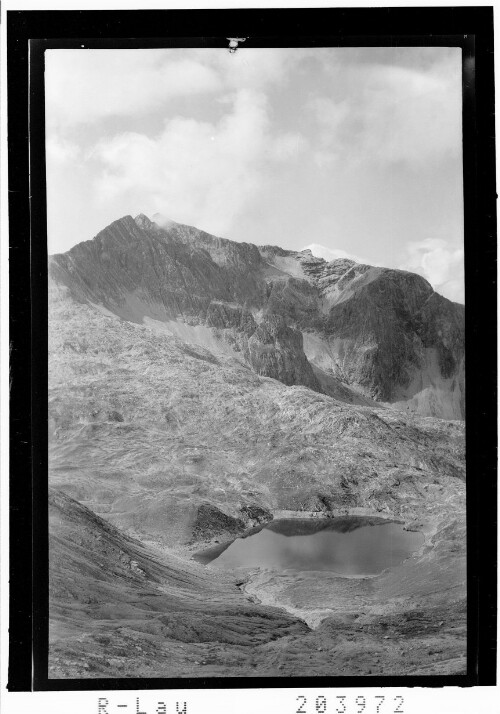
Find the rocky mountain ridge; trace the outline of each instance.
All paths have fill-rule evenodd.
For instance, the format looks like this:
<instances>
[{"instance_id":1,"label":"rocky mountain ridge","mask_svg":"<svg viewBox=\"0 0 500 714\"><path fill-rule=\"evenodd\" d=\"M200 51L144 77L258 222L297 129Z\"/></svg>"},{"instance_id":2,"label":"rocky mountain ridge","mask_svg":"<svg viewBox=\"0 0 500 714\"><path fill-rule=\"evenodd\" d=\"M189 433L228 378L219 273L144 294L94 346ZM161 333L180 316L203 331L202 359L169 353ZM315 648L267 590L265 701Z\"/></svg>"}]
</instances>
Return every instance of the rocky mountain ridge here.
<instances>
[{"instance_id":1,"label":"rocky mountain ridge","mask_svg":"<svg viewBox=\"0 0 500 714\"><path fill-rule=\"evenodd\" d=\"M374 400L426 415L457 419L464 419L464 308L437 294L423 277L407 272L363 265L344 259L327 262L306 251L300 253L275 247L233 242L172 221L164 229L142 214L134 219L129 215L111 224L92 239L49 259L49 274L56 284L67 286L74 299L96 305L133 322L178 323L193 327L208 326L220 342L230 346L260 375L273 377L287 384L302 384L322 393L345 393L347 401ZM193 343L200 339L200 331L193 336Z\"/></svg>"}]
</instances>

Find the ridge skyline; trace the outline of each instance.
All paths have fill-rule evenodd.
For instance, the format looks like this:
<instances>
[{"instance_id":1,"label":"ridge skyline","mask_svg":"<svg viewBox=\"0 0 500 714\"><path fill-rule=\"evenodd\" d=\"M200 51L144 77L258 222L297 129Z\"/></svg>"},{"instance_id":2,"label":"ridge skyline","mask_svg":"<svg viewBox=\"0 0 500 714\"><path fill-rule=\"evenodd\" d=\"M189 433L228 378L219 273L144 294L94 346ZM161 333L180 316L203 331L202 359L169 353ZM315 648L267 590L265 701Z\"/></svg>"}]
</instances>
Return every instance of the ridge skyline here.
<instances>
[{"instance_id":1,"label":"ridge skyline","mask_svg":"<svg viewBox=\"0 0 500 714\"><path fill-rule=\"evenodd\" d=\"M291 251L275 246L240 243L211 235L199 229L170 221L164 229L141 213L134 219L130 214L105 227L94 239L74 246L68 253L51 256L48 269L54 285L64 286L73 298L133 323L150 325L154 330L167 331L214 351L236 354L257 373L291 385L301 384L319 392L357 401L369 399L422 414L448 419L464 419L465 411L464 307L440 295L425 278L415 273L339 259L328 262L308 252Z\"/></svg>"},{"instance_id":2,"label":"ridge skyline","mask_svg":"<svg viewBox=\"0 0 500 714\"><path fill-rule=\"evenodd\" d=\"M419 276L430 286L435 293L456 305L464 306L465 302L453 300L437 290L435 286L419 271L385 265L375 262L356 260L352 257L339 257L328 260L314 252L311 248L315 245L307 246L300 250L286 248L276 243L261 243L237 240L213 234L197 226L181 222L157 213L150 218L146 213L141 212L134 216L130 214L126 214L112 221L99 231L90 239L80 241L65 251L47 254L49 259L59 255L66 255L78 246L94 241L110 227L128 218L141 227L141 223L138 223L138 219L144 218L151 224L166 232L170 227L177 226L197 231L215 239L235 244L252 245L258 249L275 248L290 254L310 254L316 259L326 264L334 264L342 262L349 263L353 265L375 267Z\"/></svg>"}]
</instances>

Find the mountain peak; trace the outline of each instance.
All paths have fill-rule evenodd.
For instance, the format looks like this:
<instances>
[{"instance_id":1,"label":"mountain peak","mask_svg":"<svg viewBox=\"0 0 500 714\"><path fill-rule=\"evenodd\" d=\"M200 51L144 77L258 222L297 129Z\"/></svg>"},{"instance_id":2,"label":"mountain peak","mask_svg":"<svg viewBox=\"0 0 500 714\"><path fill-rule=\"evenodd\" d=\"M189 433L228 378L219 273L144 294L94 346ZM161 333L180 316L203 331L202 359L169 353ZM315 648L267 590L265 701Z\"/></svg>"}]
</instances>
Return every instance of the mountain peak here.
<instances>
[{"instance_id":1,"label":"mountain peak","mask_svg":"<svg viewBox=\"0 0 500 714\"><path fill-rule=\"evenodd\" d=\"M143 213L139 213L134 219L137 226L144 229L155 229L161 228L166 229L179 224L160 213L155 213L151 219Z\"/></svg>"},{"instance_id":2,"label":"mountain peak","mask_svg":"<svg viewBox=\"0 0 500 714\"><path fill-rule=\"evenodd\" d=\"M154 227L154 224L145 214L141 213L134 218L135 224L141 228L144 228L149 229Z\"/></svg>"},{"instance_id":3,"label":"mountain peak","mask_svg":"<svg viewBox=\"0 0 500 714\"><path fill-rule=\"evenodd\" d=\"M98 233L95 240L75 246L69 253L53 257L49 270L55 281L67 287L78 300L99 304L124 319L142 323L146 320L191 322L204 327L213 302L241 306L246 303L253 315L279 315L287 325L270 340L264 330L255 337L249 362L260 373L290 383L318 386L305 360L357 390L367 398L399 405L444 418L463 418L463 311L436 294L422 276L402 271L358 264L344 257L327 262L307 248L299 252L268 246L260 247L219 238L155 214L152 220L142 213L133 218L128 214ZM244 356L246 346L235 342ZM304 335L302 344L295 333ZM234 329L231 321L225 329Z\"/></svg>"}]
</instances>

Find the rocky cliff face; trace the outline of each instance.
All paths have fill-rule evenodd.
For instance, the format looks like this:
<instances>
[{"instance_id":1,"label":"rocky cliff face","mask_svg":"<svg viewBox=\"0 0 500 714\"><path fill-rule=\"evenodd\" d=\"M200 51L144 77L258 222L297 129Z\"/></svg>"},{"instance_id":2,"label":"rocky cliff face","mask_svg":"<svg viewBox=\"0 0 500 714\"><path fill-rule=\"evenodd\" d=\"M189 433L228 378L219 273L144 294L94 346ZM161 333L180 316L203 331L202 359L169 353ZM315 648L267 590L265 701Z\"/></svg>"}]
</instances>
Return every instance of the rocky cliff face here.
<instances>
[{"instance_id":1,"label":"rocky cliff face","mask_svg":"<svg viewBox=\"0 0 500 714\"><path fill-rule=\"evenodd\" d=\"M285 311L293 313L297 323L304 331L306 353L310 361L370 397L421 413L448 418L464 418L464 308L435 293L430 284L420 276L408 272L362 265L343 259L326 262L313 256L309 252L297 253L269 247L260 250L271 264L286 269L293 257L305 277L292 279L295 285L294 296L288 291ZM316 289L315 309L312 315L308 298L310 285ZM273 310L283 312L278 301L274 300Z\"/></svg>"},{"instance_id":2,"label":"rocky cliff face","mask_svg":"<svg viewBox=\"0 0 500 714\"><path fill-rule=\"evenodd\" d=\"M257 374L277 379L287 385L300 384L307 386L316 391L322 391L319 383L303 351L303 340L301 332L288 326L281 315L272 314L266 315L251 337L248 342L248 359Z\"/></svg>"},{"instance_id":3,"label":"rocky cliff face","mask_svg":"<svg viewBox=\"0 0 500 714\"><path fill-rule=\"evenodd\" d=\"M435 293L429 283L416 274L358 264L344 259L327 262L306 251L299 253L275 247L237 243L170 221L162 228L142 214L134 219L129 215L111 224L94 238L50 259L50 274L55 283L66 286L77 301L97 305L125 319L138 323L166 325L174 332L202 326L211 328L210 347L219 339L222 348L231 347L260 374L278 379L288 385L300 384L328 394L333 387L337 396L345 392L347 402L372 399L426 415L457 419L464 418L464 309ZM207 341L206 331L192 329L191 342Z\"/></svg>"},{"instance_id":4,"label":"rocky cliff face","mask_svg":"<svg viewBox=\"0 0 500 714\"><path fill-rule=\"evenodd\" d=\"M65 254L56 256L51 260L50 269L56 280L67 285L76 298L101 304L125 319L140 321L146 315L160 319L194 317L204 321L211 300L258 302L259 282L245 263L245 257L251 262L253 251L245 251L246 246L241 246L241 256L234 250L223 265L216 262L205 248L206 238L202 232L196 232L197 242L192 237L193 229L175 226L165 232L139 216L136 222L131 216L126 216L107 227L92 240L78 245ZM212 253L217 254L218 248L214 244Z\"/></svg>"}]
</instances>

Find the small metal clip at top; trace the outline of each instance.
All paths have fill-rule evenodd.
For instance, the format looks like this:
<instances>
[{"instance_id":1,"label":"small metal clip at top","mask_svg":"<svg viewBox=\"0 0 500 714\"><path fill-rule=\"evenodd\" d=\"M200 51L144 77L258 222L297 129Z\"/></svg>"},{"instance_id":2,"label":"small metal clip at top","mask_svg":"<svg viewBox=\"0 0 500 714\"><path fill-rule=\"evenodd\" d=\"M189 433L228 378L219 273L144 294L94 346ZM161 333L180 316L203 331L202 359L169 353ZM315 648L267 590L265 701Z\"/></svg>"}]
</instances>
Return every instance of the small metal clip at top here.
<instances>
[{"instance_id":1,"label":"small metal clip at top","mask_svg":"<svg viewBox=\"0 0 500 714\"><path fill-rule=\"evenodd\" d=\"M241 42L245 42L247 38L226 38L229 42L229 52L232 53L236 52L238 48L238 44Z\"/></svg>"}]
</instances>

